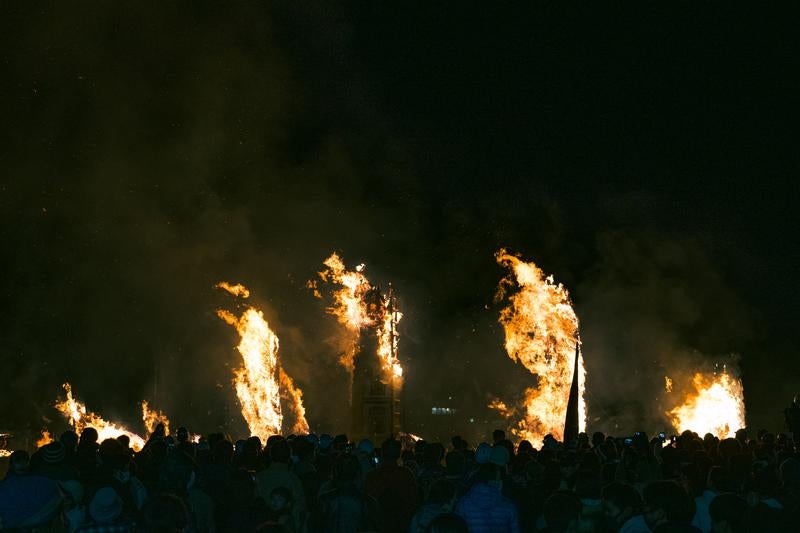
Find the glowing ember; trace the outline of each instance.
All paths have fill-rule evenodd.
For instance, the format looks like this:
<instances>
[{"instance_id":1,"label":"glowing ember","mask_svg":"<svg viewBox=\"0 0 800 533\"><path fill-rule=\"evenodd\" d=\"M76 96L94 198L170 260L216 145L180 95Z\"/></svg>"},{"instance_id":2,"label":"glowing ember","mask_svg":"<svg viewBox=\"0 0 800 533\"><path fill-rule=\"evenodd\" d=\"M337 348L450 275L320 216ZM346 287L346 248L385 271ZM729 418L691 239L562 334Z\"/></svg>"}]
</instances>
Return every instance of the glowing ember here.
<instances>
[{"instance_id":1,"label":"glowing ember","mask_svg":"<svg viewBox=\"0 0 800 533\"><path fill-rule=\"evenodd\" d=\"M710 433L720 438L734 437L737 430L745 426L745 415L742 384L740 380L733 377L724 368L722 372L709 375L696 372L691 383L691 391L687 393L683 404L666 413L673 425L680 432L690 430L701 435Z\"/></svg>"},{"instance_id":2,"label":"glowing ember","mask_svg":"<svg viewBox=\"0 0 800 533\"><path fill-rule=\"evenodd\" d=\"M169 420L165 414L162 411L150 408L147 401L142 401L141 405L142 411L142 418L147 435L151 435L155 432L156 426L160 423L164 425L165 434L169 434Z\"/></svg>"},{"instance_id":3,"label":"glowing ember","mask_svg":"<svg viewBox=\"0 0 800 533\"><path fill-rule=\"evenodd\" d=\"M87 410L86 406L73 398L71 387L68 382L63 385L66 393L65 400L55 402L55 408L61 412L69 421L76 433L81 433L86 427L92 427L98 431L98 442L108 439L115 438L121 435L126 435L130 440L130 444L133 449L137 451L141 450L145 443L143 438L121 426L103 420L99 415Z\"/></svg>"},{"instance_id":4,"label":"glowing ember","mask_svg":"<svg viewBox=\"0 0 800 533\"><path fill-rule=\"evenodd\" d=\"M496 255L497 262L512 271L501 282L498 289L498 299L502 299L510 287L518 287L518 292L508 296L509 305L502 310L499 319L505 330L505 348L510 358L522 364L533 374L537 376L537 388L527 388L524 410L524 418L513 431L519 438L526 439L538 447L548 433L561 440L563 436L564 424L572 378L578 333L578 319L572 307L568 292L561 284L556 284L551 276L545 277L544 273L532 262L525 262L501 249ZM586 415L585 394L585 369L580 355L578 380L579 390L579 430L585 431Z\"/></svg>"},{"instance_id":5,"label":"glowing ember","mask_svg":"<svg viewBox=\"0 0 800 533\"><path fill-rule=\"evenodd\" d=\"M279 340L276 334L270 328L261 311L249 306L239 318L226 310L218 310L217 315L228 324L235 327L240 336L240 342L237 348L242 357L243 366L235 370L233 382L243 415L252 434L265 439L281 432L283 420L280 401L282 391L290 398L296 419L295 428L304 428L307 433L308 425L305 419L301 393L279 366L278 356ZM232 294L246 298L250 294L242 285L231 285L224 282L216 285Z\"/></svg>"},{"instance_id":6,"label":"glowing ember","mask_svg":"<svg viewBox=\"0 0 800 533\"><path fill-rule=\"evenodd\" d=\"M0 458L5 458L10 457L13 452L9 450L4 449L0 449Z\"/></svg>"},{"instance_id":7,"label":"glowing ember","mask_svg":"<svg viewBox=\"0 0 800 533\"><path fill-rule=\"evenodd\" d=\"M10 450L6 449L8 438L12 436L7 433L0 433L0 458L9 457L13 452Z\"/></svg>"},{"instance_id":8,"label":"glowing ember","mask_svg":"<svg viewBox=\"0 0 800 533\"><path fill-rule=\"evenodd\" d=\"M496 411L504 418L509 418L514 414L513 410L509 409L505 402L495 398L487 406L487 407Z\"/></svg>"},{"instance_id":9,"label":"glowing ember","mask_svg":"<svg viewBox=\"0 0 800 533\"><path fill-rule=\"evenodd\" d=\"M46 430L42 430L40 438L36 441L36 447L39 448L53 442L53 439L50 433Z\"/></svg>"},{"instance_id":10,"label":"glowing ember","mask_svg":"<svg viewBox=\"0 0 800 533\"><path fill-rule=\"evenodd\" d=\"M673 388L673 384L672 379L667 376L665 376L665 391L669 393L672 392Z\"/></svg>"},{"instance_id":11,"label":"glowing ember","mask_svg":"<svg viewBox=\"0 0 800 533\"><path fill-rule=\"evenodd\" d=\"M327 308L328 313L334 316L354 334L356 341L363 327L372 327L376 329L378 341L377 353L386 376L389 380L403 377L403 370L397 357L399 336L396 328L403 315L398 310L391 288L388 295L379 294L378 289L371 284L364 273L365 264L357 265L354 271L348 271L338 254L334 253L323 262L327 269L319 273L321 280L340 286L333 293L333 305ZM341 364L353 371L355 350L346 353L340 360ZM309 285L319 297L316 284L312 281Z\"/></svg>"},{"instance_id":12,"label":"glowing ember","mask_svg":"<svg viewBox=\"0 0 800 533\"><path fill-rule=\"evenodd\" d=\"M226 291L235 296L243 298L248 298L250 294L249 290L241 284L236 284L234 285L223 281L219 283L214 287L222 289Z\"/></svg>"}]
</instances>

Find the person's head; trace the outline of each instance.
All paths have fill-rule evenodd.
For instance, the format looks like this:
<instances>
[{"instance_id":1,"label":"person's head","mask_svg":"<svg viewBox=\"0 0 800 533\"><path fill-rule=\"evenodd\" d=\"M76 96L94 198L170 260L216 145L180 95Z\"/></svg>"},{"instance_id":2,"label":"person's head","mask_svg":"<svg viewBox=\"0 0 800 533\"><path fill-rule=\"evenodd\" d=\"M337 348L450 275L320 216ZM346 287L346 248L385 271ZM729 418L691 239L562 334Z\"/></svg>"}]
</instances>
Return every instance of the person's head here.
<instances>
[{"instance_id":1,"label":"person's head","mask_svg":"<svg viewBox=\"0 0 800 533\"><path fill-rule=\"evenodd\" d=\"M453 449L459 451L466 449L466 442L460 435L456 435L451 438L451 444Z\"/></svg>"},{"instance_id":2,"label":"person's head","mask_svg":"<svg viewBox=\"0 0 800 533\"><path fill-rule=\"evenodd\" d=\"M593 447L597 447L605 442L605 436L602 432L598 431L594 433L593 433L591 441Z\"/></svg>"},{"instance_id":3,"label":"person's head","mask_svg":"<svg viewBox=\"0 0 800 533\"><path fill-rule=\"evenodd\" d=\"M92 445L97 443L99 437L96 429L92 427L85 427L81 433L80 438L80 445Z\"/></svg>"},{"instance_id":4,"label":"person's head","mask_svg":"<svg viewBox=\"0 0 800 533\"><path fill-rule=\"evenodd\" d=\"M355 483L361 471L360 464L358 458L350 454L342 454L334 465L333 476L334 483L338 486L348 486Z\"/></svg>"},{"instance_id":5,"label":"person's head","mask_svg":"<svg viewBox=\"0 0 800 533\"><path fill-rule=\"evenodd\" d=\"M152 533L173 533L184 531L189 524L189 516L186 507L181 499L174 495L170 494L160 494L150 498L144 509L144 513L145 530Z\"/></svg>"},{"instance_id":6,"label":"person's head","mask_svg":"<svg viewBox=\"0 0 800 533\"><path fill-rule=\"evenodd\" d=\"M731 476L727 469L719 466L713 466L709 471L707 479L707 487L712 490L719 493L730 492L733 490L733 484Z\"/></svg>"},{"instance_id":7,"label":"person's head","mask_svg":"<svg viewBox=\"0 0 800 533\"><path fill-rule=\"evenodd\" d=\"M440 466L441 462L444 457L444 446L438 442L434 442L426 446L423 459L423 463L428 466Z\"/></svg>"},{"instance_id":8,"label":"person's head","mask_svg":"<svg viewBox=\"0 0 800 533\"><path fill-rule=\"evenodd\" d=\"M229 465L232 461L234 451L233 449L233 445L229 440L217 440L216 443L212 445L212 452L213 462L217 464L222 464Z\"/></svg>"},{"instance_id":9,"label":"person's head","mask_svg":"<svg viewBox=\"0 0 800 533\"><path fill-rule=\"evenodd\" d=\"M367 439L362 439L357 446L357 452L361 455L367 457L371 457L374 452L374 445L371 440Z\"/></svg>"},{"instance_id":10,"label":"person's head","mask_svg":"<svg viewBox=\"0 0 800 533\"><path fill-rule=\"evenodd\" d=\"M517 455L522 456L529 455L533 453L533 446L530 441L526 440L521 440L517 447Z\"/></svg>"},{"instance_id":11,"label":"person's head","mask_svg":"<svg viewBox=\"0 0 800 533\"><path fill-rule=\"evenodd\" d=\"M97 524L106 524L111 523L118 519L122 512L123 504L122 500L115 490L111 487L102 487L94 494L89 507L89 513L93 521Z\"/></svg>"},{"instance_id":12,"label":"person's head","mask_svg":"<svg viewBox=\"0 0 800 533\"><path fill-rule=\"evenodd\" d=\"M602 504L605 520L608 525L609 530L616 531L633 516L638 513L641 506L641 499L634 487L626 483L615 481L602 488Z\"/></svg>"},{"instance_id":13,"label":"person's head","mask_svg":"<svg viewBox=\"0 0 800 533\"><path fill-rule=\"evenodd\" d=\"M381 445L381 464L396 464L401 455L401 444L398 440L392 439L388 439Z\"/></svg>"},{"instance_id":14,"label":"person's head","mask_svg":"<svg viewBox=\"0 0 800 533\"><path fill-rule=\"evenodd\" d=\"M490 458L492 453L492 449L490 445L486 443L480 443L476 450L475 455L475 461L479 464L484 464L488 462Z\"/></svg>"},{"instance_id":15,"label":"person's head","mask_svg":"<svg viewBox=\"0 0 800 533\"><path fill-rule=\"evenodd\" d=\"M442 514L433 519L428 526L425 533L469 533L467 525L463 518L454 514Z\"/></svg>"},{"instance_id":16,"label":"person's head","mask_svg":"<svg viewBox=\"0 0 800 533\"><path fill-rule=\"evenodd\" d=\"M743 523L747 509L747 502L741 497L732 493L725 493L717 496L711 501L709 508L709 512L711 523L711 532L716 533L732 533L739 530L739 526Z\"/></svg>"},{"instance_id":17,"label":"person's head","mask_svg":"<svg viewBox=\"0 0 800 533\"><path fill-rule=\"evenodd\" d=\"M189 440L189 434L187 428L183 427L179 427L177 433L177 439L178 443L182 443L190 441Z\"/></svg>"},{"instance_id":18,"label":"person's head","mask_svg":"<svg viewBox=\"0 0 800 533\"><path fill-rule=\"evenodd\" d=\"M665 523L682 524L690 524L694 514L694 501L678 483L674 481L659 480L651 482L644 488L643 497L645 510L644 517L651 530Z\"/></svg>"},{"instance_id":19,"label":"person's head","mask_svg":"<svg viewBox=\"0 0 800 533\"><path fill-rule=\"evenodd\" d=\"M65 447L67 453L73 453L76 451L79 439L77 435L74 431L68 430L61 434L59 440Z\"/></svg>"},{"instance_id":20,"label":"person's head","mask_svg":"<svg viewBox=\"0 0 800 533\"><path fill-rule=\"evenodd\" d=\"M557 491L550 496L544 503L543 512L544 519L549 531L558 532L565 532L573 529L577 526L582 508L582 503L576 494L566 491Z\"/></svg>"},{"instance_id":21,"label":"person's head","mask_svg":"<svg viewBox=\"0 0 800 533\"><path fill-rule=\"evenodd\" d=\"M28 473L30 464L30 456L25 450L15 450L9 457L8 472L19 475Z\"/></svg>"},{"instance_id":22,"label":"person's head","mask_svg":"<svg viewBox=\"0 0 800 533\"><path fill-rule=\"evenodd\" d=\"M275 440L269 447L269 456L271 461L286 464L290 463L291 449L289 444L284 438L279 440Z\"/></svg>"},{"instance_id":23,"label":"person's head","mask_svg":"<svg viewBox=\"0 0 800 533\"><path fill-rule=\"evenodd\" d=\"M162 438L166 436L166 429L164 424L159 422L156 426L154 431L154 435L157 437L161 437Z\"/></svg>"},{"instance_id":24,"label":"person's head","mask_svg":"<svg viewBox=\"0 0 800 533\"><path fill-rule=\"evenodd\" d=\"M271 490L269 505L270 509L275 512L290 511L293 504L293 499L291 491L285 487L281 486Z\"/></svg>"},{"instance_id":25,"label":"person's head","mask_svg":"<svg viewBox=\"0 0 800 533\"><path fill-rule=\"evenodd\" d=\"M459 451L449 451L445 457L445 465L447 476L458 477L462 476L465 470L466 461L463 453Z\"/></svg>"},{"instance_id":26,"label":"person's head","mask_svg":"<svg viewBox=\"0 0 800 533\"><path fill-rule=\"evenodd\" d=\"M127 435L122 434L124 435L119 435L116 439L122 446L127 451L130 447L130 437Z\"/></svg>"},{"instance_id":27,"label":"person's head","mask_svg":"<svg viewBox=\"0 0 800 533\"><path fill-rule=\"evenodd\" d=\"M40 448L42 461L47 464L56 465L63 463L66 456L66 450L63 444L58 441L54 441Z\"/></svg>"},{"instance_id":28,"label":"person's head","mask_svg":"<svg viewBox=\"0 0 800 533\"><path fill-rule=\"evenodd\" d=\"M505 431L500 429L495 429L492 434L492 438L495 445L506 438L505 433Z\"/></svg>"}]
</instances>

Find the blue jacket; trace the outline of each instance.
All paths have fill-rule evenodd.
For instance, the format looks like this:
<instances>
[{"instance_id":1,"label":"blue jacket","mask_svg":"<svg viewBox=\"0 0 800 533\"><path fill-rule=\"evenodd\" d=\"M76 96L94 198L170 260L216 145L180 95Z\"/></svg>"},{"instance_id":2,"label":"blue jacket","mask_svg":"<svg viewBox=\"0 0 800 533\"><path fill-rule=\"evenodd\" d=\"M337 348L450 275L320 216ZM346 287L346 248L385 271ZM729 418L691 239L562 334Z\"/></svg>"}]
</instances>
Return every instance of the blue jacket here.
<instances>
[{"instance_id":1,"label":"blue jacket","mask_svg":"<svg viewBox=\"0 0 800 533\"><path fill-rule=\"evenodd\" d=\"M456 506L456 514L460 515L467 523L470 533L519 533L520 529L517 510L514 504L503 496L499 488L491 486L485 483L478 483L471 488L468 493L459 500Z\"/></svg>"}]
</instances>

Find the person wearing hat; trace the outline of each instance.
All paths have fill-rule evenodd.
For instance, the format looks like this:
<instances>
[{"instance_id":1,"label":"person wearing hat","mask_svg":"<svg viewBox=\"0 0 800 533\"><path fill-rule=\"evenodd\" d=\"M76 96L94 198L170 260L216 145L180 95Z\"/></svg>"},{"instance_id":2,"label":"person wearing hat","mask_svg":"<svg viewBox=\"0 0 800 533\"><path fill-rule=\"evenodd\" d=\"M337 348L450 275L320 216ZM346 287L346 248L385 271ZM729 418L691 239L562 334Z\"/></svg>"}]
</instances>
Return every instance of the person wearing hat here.
<instances>
[{"instance_id":1,"label":"person wearing hat","mask_svg":"<svg viewBox=\"0 0 800 533\"><path fill-rule=\"evenodd\" d=\"M45 477L29 473L28 467L29 459L27 452L19 450L12 453L9 459L9 470L5 478L0 483L0 521L4 528L32 528L50 525L58 515L63 499L58 486L54 481Z\"/></svg>"},{"instance_id":2,"label":"person wearing hat","mask_svg":"<svg viewBox=\"0 0 800 533\"><path fill-rule=\"evenodd\" d=\"M56 481L75 480L79 478L79 473L76 467L66 463L67 450L63 443L59 441L54 441L40 448L34 455L37 461L32 461L32 469L33 473L47 477Z\"/></svg>"},{"instance_id":3,"label":"person wearing hat","mask_svg":"<svg viewBox=\"0 0 800 533\"><path fill-rule=\"evenodd\" d=\"M91 523L76 530L81 533L97 533L111 531L122 533L130 532L134 532L134 524L122 518L123 501L113 488L107 486L99 489L94 495L89 506L89 514L91 518Z\"/></svg>"}]
</instances>

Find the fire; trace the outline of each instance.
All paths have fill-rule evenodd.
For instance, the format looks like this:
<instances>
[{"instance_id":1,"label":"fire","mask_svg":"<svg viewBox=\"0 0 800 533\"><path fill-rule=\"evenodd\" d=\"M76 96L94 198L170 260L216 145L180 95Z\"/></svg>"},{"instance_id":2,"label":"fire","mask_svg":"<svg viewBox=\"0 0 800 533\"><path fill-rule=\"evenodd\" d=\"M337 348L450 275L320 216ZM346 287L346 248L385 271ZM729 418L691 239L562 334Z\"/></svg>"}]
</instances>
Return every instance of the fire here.
<instances>
[{"instance_id":1,"label":"fire","mask_svg":"<svg viewBox=\"0 0 800 533\"><path fill-rule=\"evenodd\" d=\"M281 433L283 418L280 401L282 394L289 397L296 418L295 430L302 428L307 434L308 426L302 401L302 393L280 367L278 358L279 340L268 324L261 311L253 307L248 307L239 318L225 310L217 310L217 315L227 323L235 328L241 337L237 349L242 357L243 365L234 371L234 387L241 406L242 415L247 423L251 434L264 438ZM236 296L249 297L249 291L241 285L232 285L222 282L216 286Z\"/></svg>"},{"instance_id":2,"label":"fire","mask_svg":"<svg viewBox=\"0 0 800 533\"><path fill-rule=\"evenodd\" d=\"M579 324L567 291L563 285L555 283L552 276L545 276L542 270L532 262L526 262L502 249L496 253L497 262L511 271L500 283L498 290L498 299L503 298L510 287L518 286L519 291L507 297L510 304L501 311L499 321L505 329L505 348L511 359L522 364L533 374L537 376L537 387L527 388L524 410L524 418L513 431L519 437L528 440L538 447L548 433L561 440L571 385ZM586 415L585 394L585 368L580 355L578 380L579 388L579 421L580 431L585 431Z\"/></svg>"},{"instance_id":3,"label":"fire","mask_svg":"<svg viewBox=\"0 0 800 533\"><path fill-rule=\"evenodd\" d=\"M88 410L84 404L78 401L73 397L71 386L68 382L63 385L67 397L62 401L55 402L55 408L68 418L76 433L81 433L86 427L92 427L98 431L98 442L108 439L115 438L121 435L127 435L134 450L138 451L143 448L145 441L142 437L128 430L121 426L106 421L96 414Z\"/></svg>"},{"instance_id":4,"label":"fire","mask_svg":"<svg viewBox=\"0 0 800 533\"><path fill-rule=\"evenodd\" d=\"M667 376L665 376L665 391L669 393L672 392L673 388L673 383L671 378Z\"/></svg>"},{"instance_id":5,"label":"fire","mask_svg":"<svg viewBox=\"0 0 800 533\"><path fill-rule=\"evenodd\" d=\"M377 287L372 285L364 273L365 264L358 264L353 271L348 271L340 257L334 253L322 263L328 268L319 273L321 280L340 286L333 293L333 305L327 308L328 313L336 317L339 322L344 325L358 338L362 329L366 327L376 327L378 341L378 356L388 379L403 377L403 370L397 358L399 337L397 326L403 315L398 311L391 287L388 295L380 294ZM340 360L341 364L352 372L354 368L354 351L348 351ZM319 296L316 284L312 282L308 286Z\"/></svg>"},{"instance_id":6,"label":"fire","mask_svg":"<svg viewBox=\"0 0 800 533\"><path fill-rule=\"evenodd\" d=\"M691 382L691 391L687 393L683 404L666 413L675 428L680 432L690 430L701 435L711 433L720 438L734 437L737 430L745 426L745 414L742 382L724 370L710 375L696 372Z\"/></svg>"},{"instance_id":7,"label":"fire","mask_svg":"<svg viewBox=\"0 0 800 533\"><path fill-rule=\"evenodd\" d=\"M9 450L4 449L0 449L0 458L5 458L10 457L13 452Z\"/></svg>"},{"instance_id":8,"label":"fire","mask_svg":"<svg viewBox=\"0 0 800 533\"><path fill-rule=\"evenodd\" d=\"M514 411L508 408L505 402L495 398L487 405L487 407L498 412L502 417L507 418L511 417L514 413Z\"/></svg>"},{"instance_id":9,"label":"fire","mask_svg":"<svg viewBox=\"0 0 800 533\"><path fill-rule=\"evenodd\" d=\"M38 439L36 443L36 447L39 448L53 442L53 438L47 429L41 431L41 435L39 439Z\"/></svg>"},{"instance_id":10,"label":"fire","mask_svg":"<svg viewBox=\"0 0 800 533\"><path fill-rule=\"evenodd\" d=\"M296 387L290 376L280 367L279 372L280 384L282 388L283 396L287 403L291 408L294 414L295 422L291 432L295 434L310 434L310 429L305 416L305 410L302 399L302 391Z\"/></svg>"},{"instance_id":11,"label":"fire","mask_svg":"<svg viewBox=\"0 0 800 533\"><path fill-rule=\"evenodd\" d=\"M169 420L165 414L162 411L150 408L147 401L143 400L141 403L143 423L147 434L151 436L154 432L156 427L159 423L164 424L165 434L169 434Z\"/></svg>"}]
</instances>

